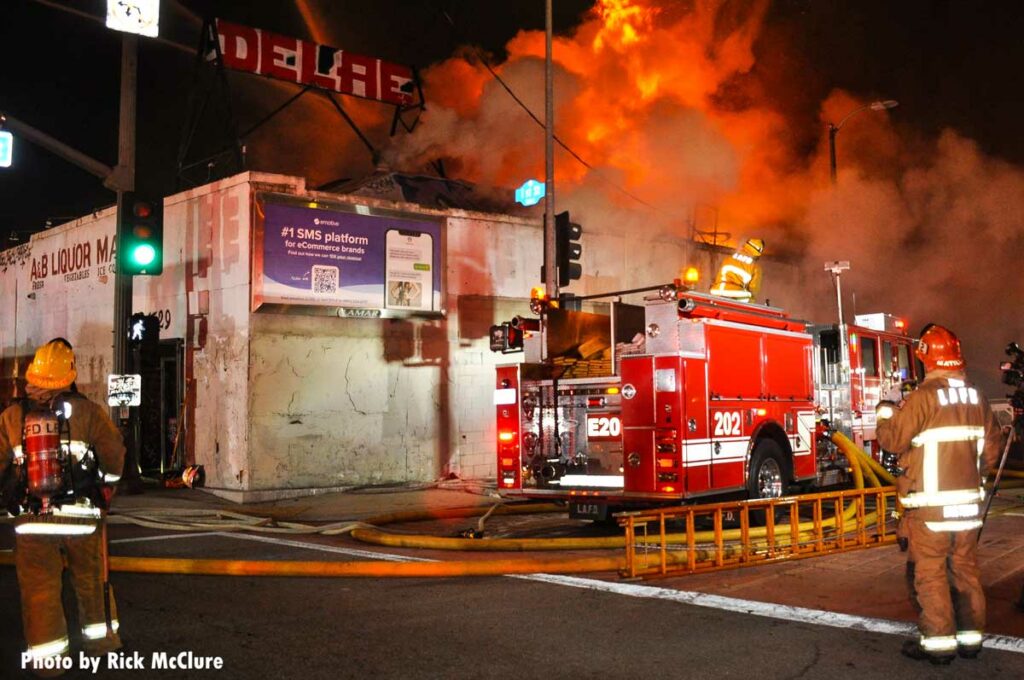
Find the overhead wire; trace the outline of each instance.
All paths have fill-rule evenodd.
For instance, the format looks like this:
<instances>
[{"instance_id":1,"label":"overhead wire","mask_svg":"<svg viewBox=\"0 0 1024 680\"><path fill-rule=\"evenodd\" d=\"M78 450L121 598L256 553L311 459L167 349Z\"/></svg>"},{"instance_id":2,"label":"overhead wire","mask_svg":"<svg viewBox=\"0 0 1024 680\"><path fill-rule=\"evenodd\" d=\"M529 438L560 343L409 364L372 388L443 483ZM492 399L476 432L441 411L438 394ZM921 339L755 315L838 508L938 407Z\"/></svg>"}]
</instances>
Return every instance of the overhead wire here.
<instances>
[{"instance_id":1,"label":"overhead wire","mask_svg":"<svg viewBox=\"0 0 1024 680\"><path fill-rule=\"evenodd\" d=\"M469 46L475 53L479 61L494 79L523 110L536 123L544 130L547 126L514 91L511 87L494 69L489 63L486 55L480 47L464 39L454 21L447 10L442 9L441 13L452 28L459 40ZM578 162L590 171L599 179L629 198L656 212L666 214L663 210L642 199L607 177L559 138L557 134L553 134L554 141L564 150Z\"/></svg>"}]
</instances>

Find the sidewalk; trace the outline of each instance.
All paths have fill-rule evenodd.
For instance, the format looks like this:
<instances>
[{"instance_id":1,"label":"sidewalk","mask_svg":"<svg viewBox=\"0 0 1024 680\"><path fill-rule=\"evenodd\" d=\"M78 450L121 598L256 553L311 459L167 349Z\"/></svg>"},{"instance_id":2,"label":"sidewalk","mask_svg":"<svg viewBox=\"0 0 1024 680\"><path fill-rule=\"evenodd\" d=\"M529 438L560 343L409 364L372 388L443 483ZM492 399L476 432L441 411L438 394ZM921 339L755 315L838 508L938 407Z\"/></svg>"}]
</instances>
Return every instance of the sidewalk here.
<instances>
[{"instance_id":1,"label":"sidewalk","mask_svg":"<svg viewBox=\"0 0 1024 680\"><path fill-rule=\"evenodd\" d=\"M479 506L488 507L499 501L498 497L486 495L483 489L478 488L476 493L464 490L471 485L451 484L428 488L394 486L360 489L266 502L240 505L199 489L168 489L147 485L143 494L136 495L116 494L111 510L124 512L174 508L189 509L221 509L256 516L272 513L277 516L287 515L289 520L319 522L350 520L365 520L371 517L394 512Z\"/></svg>"}]
</instances>

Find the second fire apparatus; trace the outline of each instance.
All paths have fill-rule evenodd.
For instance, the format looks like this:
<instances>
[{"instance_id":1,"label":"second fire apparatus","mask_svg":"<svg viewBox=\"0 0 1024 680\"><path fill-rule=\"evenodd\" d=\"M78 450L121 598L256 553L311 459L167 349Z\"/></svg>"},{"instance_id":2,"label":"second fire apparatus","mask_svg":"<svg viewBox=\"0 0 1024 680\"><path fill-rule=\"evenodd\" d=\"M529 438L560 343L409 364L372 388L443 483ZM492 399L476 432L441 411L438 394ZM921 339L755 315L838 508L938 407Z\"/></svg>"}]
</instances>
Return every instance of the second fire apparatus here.
<instances>
[{"instance_id":1,"label":"second fire apparatus","mask_svg":"<svg viewBox=\"0 0 1024 680\"><path fill-rule=\"evenodd\" d=\"M881 453L875 440L874 405L888 389L923 373L913 362L912 342L902 321L886 314L857 315L854 325L837 324L815 325L794 319L777 307L740 303L666 285L637 306L613 302L608 315L546 308L540 320L518 318L492 330L492 350L522 343L526 362L497 367L495 398L497 421L497 481L501 495L568 501L572 516L605 520L610 510L723 496L778 497L792 490L826 486L846 481L847 462L824 435L828 426L841 431L878 459Z\"/></svg>"}]
</instances>

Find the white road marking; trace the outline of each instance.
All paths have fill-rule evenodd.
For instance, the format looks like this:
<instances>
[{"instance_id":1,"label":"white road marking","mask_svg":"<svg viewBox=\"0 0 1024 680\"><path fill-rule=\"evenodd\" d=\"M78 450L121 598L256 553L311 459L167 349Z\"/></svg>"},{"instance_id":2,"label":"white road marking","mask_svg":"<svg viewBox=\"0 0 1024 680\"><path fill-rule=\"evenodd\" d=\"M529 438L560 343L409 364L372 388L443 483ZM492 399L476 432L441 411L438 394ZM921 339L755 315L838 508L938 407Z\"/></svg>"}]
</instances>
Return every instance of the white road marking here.
<instances>
[{"instance_id":1,"label":"white road marking","mask_svg":"<svg viewBox=\"0 0 1024 680\"><path fill-rule=\"evenodd\" d=\"M198 533L183 533L164 535L160 535L130 538L110 539L109 543L113 544L139 542L143 542L163 540L168 540L199 537L204 536L222 535L221 532L202 532Z\"/></svg>"},{"instance_id":2,"label":"white road marking","mask_svg":"<svg viewBox=\"0 0 1024 680\"><path fill-rule=\"evenodd\" d=\"M314 543L305 542L266 536L222 532L213 534L216 535L245 540L275 544L324 552L364 558L398 562L435 562L436 560L368 551Z\"/></svg>"},{"instance_id":3,"label":"white road marking","mask_svg":"<svg viewBox=\"0 0 1024 680\"><path fill-rule=\"evenodd\" d=\"M917 636L917 626L912 623L866 617L778 604L746 600L699 592L694 592L568 576L543 574L510 577L515 578L594 590L635 597L666 600L697 606L788 621L901 636ZM1000 635L986 635L983 644L985 648L1007 651L1024 654L1024 639Z\"/></svg>"},{"instance_id":4,"label":"white road marking","mask_svg":"<svg viewBox=\"0 0 1024 680\"><path fill-rule=\"evenodd\" d=\"M157 541L199 537L203 536L226 535L221 532L201 532L199 533L185 533L128 538L114 539L109 539L109 544ZM0 553L4 553L13 552L13 549L2 549Z\"/></svg>"}]
</instances>

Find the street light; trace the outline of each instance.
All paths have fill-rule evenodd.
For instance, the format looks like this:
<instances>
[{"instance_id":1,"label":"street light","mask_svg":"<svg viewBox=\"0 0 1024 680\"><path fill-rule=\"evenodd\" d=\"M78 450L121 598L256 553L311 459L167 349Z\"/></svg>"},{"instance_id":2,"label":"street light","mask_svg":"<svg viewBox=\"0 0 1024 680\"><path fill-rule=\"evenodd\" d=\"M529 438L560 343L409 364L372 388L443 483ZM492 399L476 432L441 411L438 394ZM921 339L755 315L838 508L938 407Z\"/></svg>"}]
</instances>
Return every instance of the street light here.
<instances>
[{"instance_id":1,"label":"street light","mask_svg":"<svg viewBox=\"0 0 1024 680\"><path fill-rule=\"evenodd\" d=\"M895 100L881 100L863 105L849 112L837 125L829 122L830 170L832 183L835 184L837 180L836 145L836 136L845 123L853 116L858 113L867 109L875 111L881 111L894 108L900 104Z\"/></svg>"}]
</instances>

